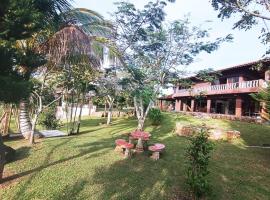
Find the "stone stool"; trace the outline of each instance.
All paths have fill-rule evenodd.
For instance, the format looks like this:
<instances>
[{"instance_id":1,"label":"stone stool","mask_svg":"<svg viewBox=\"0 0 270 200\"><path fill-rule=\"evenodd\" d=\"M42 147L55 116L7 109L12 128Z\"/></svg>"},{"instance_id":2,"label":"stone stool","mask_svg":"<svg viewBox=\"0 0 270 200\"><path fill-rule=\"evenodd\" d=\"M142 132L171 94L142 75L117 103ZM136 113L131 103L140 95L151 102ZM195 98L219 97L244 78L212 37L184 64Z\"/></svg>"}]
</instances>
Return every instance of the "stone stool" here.
<instances>
[{"instance_id":1,"label":"stone stool","mask_svg":"<svg viewBox=\"0 0 270 200\"><path fill-rule=\"evenodd\" d=\"M160 152L161 152L165 149L165 145L163 144L158 143L156 144L155 144L151 146L150 145L148 149L150 149L148 150L152 152L152 155L149 157L152 158L154 160L158 160L160 157Z\"/></svg>"},{"instance_id":2,"label":"stone stool","mask_svg":"<svg viewBox=\"0 0 270 200\"><path fill-rule=\"evenodd\" d=\"M132 153L131 150L133 147L134 149L134 144L128 143L124 144L123 146L125 149L124 157L127 158L131 158Z\"/></svg>"},{"instance_id":3,"label":"stone stool","mask_svg":"<svg viewBox=\"0 0 270 200\"><path fill-rule=\"evenodd\" d=\"M234 139L240 138L240 132L238 131L235 130L231 131L227 131L227 139L230 141Z\"/></svg>"},{"instance_id":4,"label":"stone stool","mask_svg":"<svg viewBox=\"0 0 270 200\"><path fill-rule=\"evenodd\" d=\"M115 139L116 148L115 146L115 151L118 152L123 153L124 151L124 147L125 149L124 145L128 142L126 140L122 139L117 139L116 141Z\"/></svg>"}]
</instances>

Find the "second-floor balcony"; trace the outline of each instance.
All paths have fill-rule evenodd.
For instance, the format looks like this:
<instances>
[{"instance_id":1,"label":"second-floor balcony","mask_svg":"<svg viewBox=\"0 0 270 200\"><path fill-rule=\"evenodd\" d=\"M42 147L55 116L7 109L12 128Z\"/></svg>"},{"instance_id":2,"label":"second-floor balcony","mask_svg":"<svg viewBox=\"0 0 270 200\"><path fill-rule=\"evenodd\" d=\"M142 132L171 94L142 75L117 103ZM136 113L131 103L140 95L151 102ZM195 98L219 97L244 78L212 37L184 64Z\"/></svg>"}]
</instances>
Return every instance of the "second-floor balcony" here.
<instances>
[{"instance_id":1,"label":"second-floor balcony","mask_svg":"<svg viewBox=\"0 0 270 200\"><path fill-rule=\"evenodd\" d=\"M207 95L211 95L228 94L247 93L252 93L257 92L259 91L261 87L265 86L265 81L262 79L258 79L260 80L255 80L239 82L215 85L211 85L203 87L195 87L188 89L184 89L176 90L173 96L173 97L177 97L194 96L202 94Z\"/></svg>"}]
</instances>

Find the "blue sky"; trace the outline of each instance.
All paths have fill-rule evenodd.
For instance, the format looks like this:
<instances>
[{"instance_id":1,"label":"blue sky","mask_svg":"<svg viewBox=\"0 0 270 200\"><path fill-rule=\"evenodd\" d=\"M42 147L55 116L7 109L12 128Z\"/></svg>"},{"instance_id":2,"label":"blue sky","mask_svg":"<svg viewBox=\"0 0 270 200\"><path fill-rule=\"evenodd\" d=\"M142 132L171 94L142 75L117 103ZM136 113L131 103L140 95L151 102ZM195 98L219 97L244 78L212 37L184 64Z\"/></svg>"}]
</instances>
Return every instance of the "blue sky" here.
<instances>
[{"instance_id":1,"label":"blue sky","mask_svg":"<svg viewBox=\"0 0 270 200\"><path fill-rule=\"evenodd\" d=\"M166 7L167 20L171 21L182 18L189 13L192 25L200 26L204 29L212 29L209 31L212 39L219 37L225 36L230 33L233 34L234 40L232 43L225 43L216 51L210 54L202 53L197 57L195 62L188 67L188 71L196 71L202 69L212 67L210 68L219 69L229 67L233 65L239 64L260 59L265 52L266 47L261 44L258 38L260 31L260 27L256 27L250 31L238 30L232 30L232 26L236 19L231 19L221 22L221 20L217 18L217 12L213 10L209 1L207 0L176 0L176 3L170 4ZM103 15L106 19L110 19L110 15L116 8L114 4L115 0L74 0L74 7L93 9ZM128 1L134 3L139 8L148 2L147 0L130 0Z\"/></svg>"}]
</instances>

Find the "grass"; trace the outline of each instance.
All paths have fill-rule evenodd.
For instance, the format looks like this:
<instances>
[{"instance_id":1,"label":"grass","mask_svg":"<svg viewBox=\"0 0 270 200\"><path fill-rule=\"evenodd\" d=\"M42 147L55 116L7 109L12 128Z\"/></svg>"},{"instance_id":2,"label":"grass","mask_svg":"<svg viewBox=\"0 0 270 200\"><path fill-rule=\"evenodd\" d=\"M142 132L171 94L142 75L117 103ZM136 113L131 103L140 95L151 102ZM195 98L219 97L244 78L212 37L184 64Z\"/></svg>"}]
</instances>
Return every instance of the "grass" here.
<instances>
[{"instance_id":1,"label":"grass","mask_svg":"<svg viewBox=\"0 0 270 200\"><path fill-rule=\"evenodd\" d=\"M25 141L10 141L5 143L16 148L18 153L15 161L7 165L5 170L11 173L8 179L17 181L0 190L0 199L6 200L35 199L105 199L177 199L176 196L186 193L185 176L185 162L184 153L189 141L185 138L176 136L172 133L177 120L185 124L201 124L202 120L187 116L164 113L164 119L161 126L150 126L147 122L146 129L152 133L151 143L160 142L166 144L166 150L161 159L155 162L150 159L147 152L141 155L137 155L130 160L126 160L114 151L114 140L118 138L126 138L126 133L136 128L136 121L132 119L116 119L111 126L99 125L105 119L84 119L82 126L82 130L80 135L59 138L43 139L32 148L28 148ZM260 125L211 119L202 121L208 125L227 130L235 129L240 131L242 138L233 143L229 143L224 141L216 142L210 165L211 173L209 177L213 187L213 191L209 198L221 200L234 199L261 199L270 199L270 149L248 148L244 145L255 145L270 144L270 127Z\"/></svg>"}]
</instances>

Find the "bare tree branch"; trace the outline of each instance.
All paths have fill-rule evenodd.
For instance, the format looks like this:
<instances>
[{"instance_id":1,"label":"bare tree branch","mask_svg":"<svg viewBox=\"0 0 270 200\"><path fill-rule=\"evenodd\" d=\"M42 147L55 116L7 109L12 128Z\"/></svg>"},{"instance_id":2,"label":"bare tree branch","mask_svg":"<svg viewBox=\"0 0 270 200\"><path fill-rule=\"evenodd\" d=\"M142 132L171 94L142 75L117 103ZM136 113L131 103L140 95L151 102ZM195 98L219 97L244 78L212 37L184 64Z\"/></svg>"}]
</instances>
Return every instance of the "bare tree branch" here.
<instances>
[{"instance_id":1,"label":"bare tree branch","mask_svg":"<svg viewBox=\"0 0 270 200\"><path fill-rule=\"evenodd\" d=\"M255 12L253 12L247 9L242 5L241 4L239 1L240 0L236 0L236 5L239 9L248 14L253 16L261 18L266 20L270 20L270 17L259 14Z\"/></svg>"}]
</instances>

